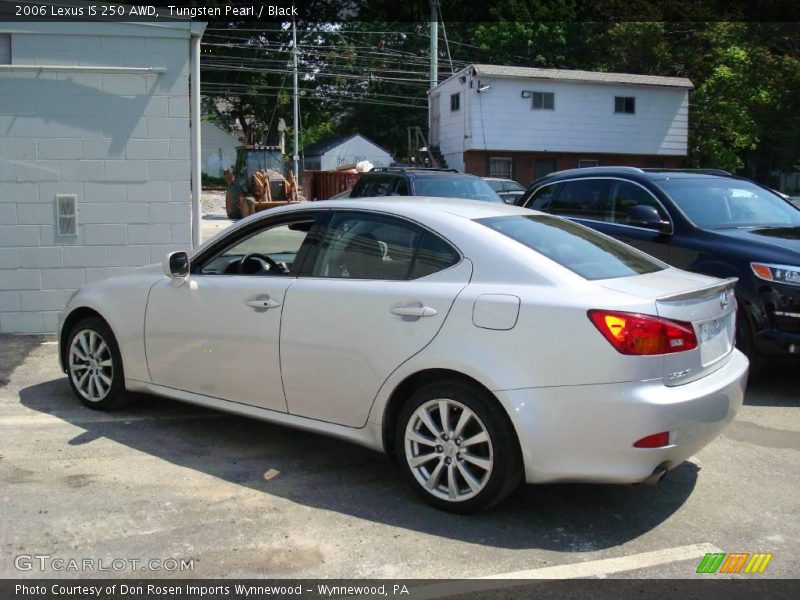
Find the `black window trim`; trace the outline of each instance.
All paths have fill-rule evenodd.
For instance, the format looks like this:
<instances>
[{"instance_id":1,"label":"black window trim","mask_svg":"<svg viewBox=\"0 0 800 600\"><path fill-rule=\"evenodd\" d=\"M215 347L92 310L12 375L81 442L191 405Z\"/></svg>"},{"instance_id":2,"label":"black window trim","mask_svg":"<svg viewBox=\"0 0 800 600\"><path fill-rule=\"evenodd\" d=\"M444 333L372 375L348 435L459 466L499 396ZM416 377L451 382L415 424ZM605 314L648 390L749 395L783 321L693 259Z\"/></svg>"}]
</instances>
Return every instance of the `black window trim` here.
<instances>
[{"instance_id":1,"label":"black window trim","mask_svg":"<svg viewBox=\"0 0 800 600\"><path fill-rule=\"evenodd\" d=\"M620 96L614 95L614 109L612 113L622 115L636 115L636 96ZM624 110L626 102L629 99L633 100L633 111L629 112ZM617 111L616 109L617 99L622 99L623 103L623 111Z\"/></svg>"},{"instance_id":2,"label":"black window trim","mask_svg":"<svg viewBox=\"0 0 800 600\"><path fill-rule=\"evenodd\" d=\"M459 112L461 107L460 106L460 101L461 93L460 91L450 94L450 112ZM453 109L454 103L454 99L456 100L455 103L456 107Z\"/></svg>"},{"instance_id":3,"label":"black window trim","mask_svg":"<svg viewBox=\"0 0 800 600\"><path fill-rule=\"evenodd\" d=\"M665 232L664 235L673 235L675 231L674 220L662 202L646 187L640 183L623 177L605 176L587 176L555 180L541 185L534 189L528 198L528 201L533 198L539 190L549 185L560 184L582 180L607 180L620 181L638 186L647 192L656 202L659 205L670 224L670 228L669 232ZM620 223L604 221L589 218L566 215L553 215L564 218L577 219L583 221L587 221L634 229L638 231L647 231L651 232L655 230L644 227ZM611 194L611 187L607 193Z\"/></svg>"},{"instance_id":4,"label":"black window trim","mask_svg":"<svg viewBox=\"0 0 800 600\"><path fill-rule=\"evenodd\" d=\"M546 110L555 111L555 92L545 91L539 91L531 90L531 110ZM546 108L544 97L548 94L552 95L553 99L553 104L551 108ZM536 94L541 94L542 107L534 107L534 99Z\"/></svg>"},{"instance_id":5,"label":"black window trim","mask_svg":"<svg viewBox=\"0 0 800 600\"><path fill-rule=\"evenodd\" d=\"M215 257L218 253L255 234L258 230L272 228L293 221L311 217L315 220L312 230L316 227L326 227L331 214L332 208L323 208L318 208L287 212L279 215L273 215L265 214L263 218L258 218L242 227L238 227L223 234L209 246L200 250L195 254L190 256L190 275L197 276L207 276L199 271L205 262ZM289 277L295 278L302 276L301 272L289 274ZM308 242L308 236L301 246L301 250Z\"/></svg>"},{"instance_id":6,"label":"black window trim","mask_svg":"<svg viewBox=\"0 0 800 600\"><path fill-rule=\"evenodd\" d=\"M358 279L325 277L312 275L319 253L311 265L304 265L303 273L299 274L299 278L308 279L334 281L376 281L396 283L416 281L445 272L464 263L465 257L457 245L440 233L421 223L409 217L390 212L377 210L369 210L354 208L332 208L327 209L330 213L322 226L326 230L329 223L335 219L338 213L352 213L370 215L377 215L382 217L396 219L413 225L421 229L425 235L430 234L437 237L446 243L458 255L458 260L448 267L421 277L394 280L388 279ZM409 274L412 272L416 258L416 250L409 269Z\"/></svg>"}]
</instances>

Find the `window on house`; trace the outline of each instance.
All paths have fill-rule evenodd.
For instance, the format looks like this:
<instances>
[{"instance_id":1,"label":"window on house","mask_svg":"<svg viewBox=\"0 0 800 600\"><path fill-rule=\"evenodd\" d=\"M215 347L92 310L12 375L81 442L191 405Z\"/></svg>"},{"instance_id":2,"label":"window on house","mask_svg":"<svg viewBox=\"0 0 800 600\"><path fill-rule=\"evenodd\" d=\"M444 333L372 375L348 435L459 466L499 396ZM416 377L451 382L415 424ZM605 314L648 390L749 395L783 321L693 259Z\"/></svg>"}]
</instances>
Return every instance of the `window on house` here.
<instances>
[{"instance_id":1,"label":"window on house","mask_svg":"<svg viewBox=\"0 0 800 600\"><path fill-rule=\"evenodd\" d=\"M596 159L580 159L578 162L578 168L596 167L599 165L599 161Z\"/></svg>"},{"instance_id":2,"label":"window on house","mask_svg":"<svg viewBox=\"0 0 800 600\"><path fill-rule=\"evenodd\" d=\"M489 177L492 177L508 179L512 179L512 158L503 158L491 157L489 160Z\"/></svg>"},{"instance_id":3,"label":"window on house","mask_svg":"<svg viewBox=\"0 0 800 600\"><path fill-rule=\"evenodd\" d=\"M534 91L532 94L532 109L554 110L554 93L546 92L538 92Z\"/></svg>"},{"instance_id":4,"label":"window on house","mask_svg":"<svg viewBox=\"0 0 800 600\"><path fill-rule=\"evenodd\" d=\"M0 64L11 64L11 34L4 34L0 33Z\"/></svg>"},{"instance_id":5,"label":"window on house","mask_svg":"<svg viewBox=\"0 0 800 600\"><path fill-rule=\"evenodd\" d=\"M635 114L635 97L621 97L617 96L615 99L615 113Z\"/></svg>"},{"instance_id":6,"label":"window on house","mask_svg":"<svg viewBox=\"0 0 800 600\"><path fill-rule=\"evenodd\" d=\"M451 112L460 111L460 93L455 93L450 96L450 106Z\"/></svg>"}]
</instances>

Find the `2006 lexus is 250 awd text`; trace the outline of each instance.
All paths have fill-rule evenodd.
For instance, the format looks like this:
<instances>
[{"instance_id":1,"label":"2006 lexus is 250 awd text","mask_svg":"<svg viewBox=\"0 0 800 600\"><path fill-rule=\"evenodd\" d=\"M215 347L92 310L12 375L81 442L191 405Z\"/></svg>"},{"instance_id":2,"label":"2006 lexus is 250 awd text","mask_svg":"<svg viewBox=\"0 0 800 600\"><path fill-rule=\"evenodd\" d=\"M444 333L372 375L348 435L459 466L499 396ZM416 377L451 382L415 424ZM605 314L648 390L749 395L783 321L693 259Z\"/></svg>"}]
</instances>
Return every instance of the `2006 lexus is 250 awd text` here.
<instances>
[{"instance_id":1,"label":"2006 lexus is 250 awd text","mask_svg":"<svg viewBox=\"0 0 800 600\"><path fill-rule=\"evenodd\" d=\"M521 484L560 481L630 483L656 480L713 440L742 404L748 369L747 359L733 347L735 319L734 283L677 270L611 238L561 218L502 204L435 198L381 198L302 203L260 213L243 220L193 253L173 252L160 264L85 286L70 299L60 331L60 358L76 395L89 407L108 410L124 402L126 390L146 392L338 437L395 455L404 478L429 502L446 510L466 512L489 507Z\"/></svg>"}]
</instances>

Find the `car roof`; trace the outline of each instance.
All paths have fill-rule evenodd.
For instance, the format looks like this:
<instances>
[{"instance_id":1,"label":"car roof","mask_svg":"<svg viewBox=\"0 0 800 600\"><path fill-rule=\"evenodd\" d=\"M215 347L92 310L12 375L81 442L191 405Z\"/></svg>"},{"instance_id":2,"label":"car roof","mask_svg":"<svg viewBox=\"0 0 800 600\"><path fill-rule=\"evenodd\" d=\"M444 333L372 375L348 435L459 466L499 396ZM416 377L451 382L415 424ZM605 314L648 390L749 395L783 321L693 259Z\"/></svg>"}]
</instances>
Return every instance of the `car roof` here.
<instances>
[{"instance_id":1,"label":"car roof","mask_svg":"<svg viewBox=\"0 0 800 600\"><path fill-rule=\"evenodd\" d=\"M379 167L367 172L362 175L362 177L370 175L374 176L381 175L395 175L397 176L406 175L418 177L423 176L451 176L477 178L474 174L460 172L453 169L444 169L417 167Z\"/></svg>"},{"instance_id":2,"label":"car roof","mask_svg":"<svg viewBox=\"0 0 800 600\"><path fill-rule=\"evenodd\" d=\"M620 177L630 179L634 181L653 181L671 179L742 179L734 175L718 169L677 169L655 168L643 168L624 166L605 166L603 167L587 167L564 170L551 173L536 182L547 180L555 181L565 179L592 177Z\"/></svg>"},{"instance_id":3,"label":"car roof","mask_svg":"<svg viewBox=\"0 0 800 600\"><path fill-rule=\"evenodd\" d=\"M471 220L494 216L523 215L530 215L532 211L517 206L496 202L489 202L456 198L450 198L419 196L387 196L387 197L327 200L293 205L308 208L325 208L363 210L395 214L401 216L411 217L426 213L434 213L451 215Z\"/></svg>"}]
</instances>

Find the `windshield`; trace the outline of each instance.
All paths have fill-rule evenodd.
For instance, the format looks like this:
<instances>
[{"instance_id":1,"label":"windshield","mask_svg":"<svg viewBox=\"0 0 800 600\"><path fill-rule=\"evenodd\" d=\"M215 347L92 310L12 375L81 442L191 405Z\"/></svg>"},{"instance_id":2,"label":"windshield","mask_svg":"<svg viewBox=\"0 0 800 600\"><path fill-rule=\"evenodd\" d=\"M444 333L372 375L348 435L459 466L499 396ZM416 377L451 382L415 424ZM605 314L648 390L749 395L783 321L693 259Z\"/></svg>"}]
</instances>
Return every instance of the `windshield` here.
<instances>
[{"instance_id":1,"label":"windshield","mask_svg":"<svg viewBox=\"0 0 800 600\"><path fill-rule=\"evenodd\" d=\"M707 228L724 228L774 226L800 226L800 211L776 195L761 187L750 182L725 178L677 179L672 178L656 182L697 226Z\"/></svg>"},{"instance_id":2,"label":"windshield","mask_svg":"<svg viewBox=\"0 0 800 600\"><path fill-rule=\"evenodd\" d=\"M503 202L485 181L477 177L452 175L448 176L428 176L418 177L415 182L415 195L424 196L459 198L496 202Z\"/></svg>"},{"instance_id":3,"label":"windshield","mask_svg":"<svg viewBox=\"0 0 800 600\"><path fill-rule=\"evenodd\" d=\"M617 241L602 235L590 229L558 217L543 215L517 215L478 219L477 222L505 235L545 256L588 280L594 280L633 276L659 271L665 268L662 264L644 254Z\"/></svg>"}]
</instances>

